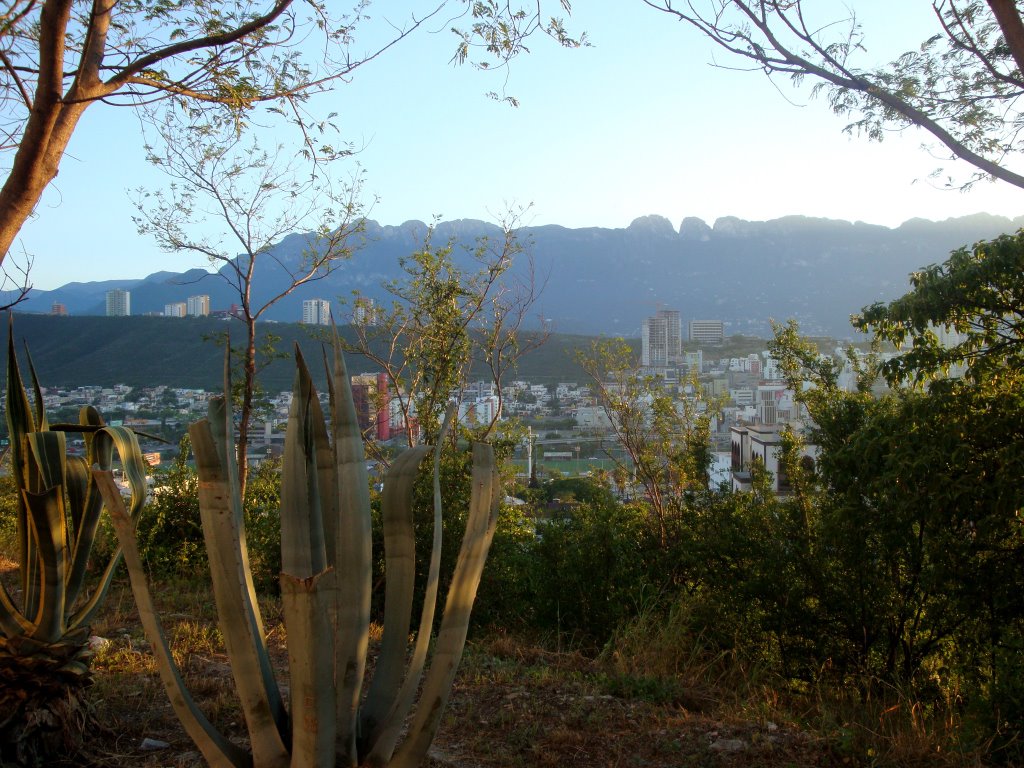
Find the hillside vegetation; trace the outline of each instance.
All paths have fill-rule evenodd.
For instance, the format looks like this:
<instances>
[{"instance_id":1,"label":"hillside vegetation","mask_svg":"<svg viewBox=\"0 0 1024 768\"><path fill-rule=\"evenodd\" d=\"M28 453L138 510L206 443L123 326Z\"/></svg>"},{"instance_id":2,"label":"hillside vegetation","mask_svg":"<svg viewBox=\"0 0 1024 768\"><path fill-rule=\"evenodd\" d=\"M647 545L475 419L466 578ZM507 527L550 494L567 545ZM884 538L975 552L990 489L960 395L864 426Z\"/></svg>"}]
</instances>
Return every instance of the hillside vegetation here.
<instances>
[{"instance_id":1,"label":"hillside vegetation","mask_svg":"<svg viewBox=\"0 0 1024 768\"><path fill-rule=\"evenodd\" d=\"M135 386L167 385L173 387L218 390L222 384L223 350L214 337L234 330L241 337L241 326L235 327L232 321L204 318L58 316L17 314L15 328L18 348L27 343L41 381L52 387L107 386L119 383ZM514 375L536 381L582 380L583 375L576 362L575 351L589 345L590 337L553 334L542 347L523 356ZM274 361L259 377L268 392L290 389L294 372L289 353L297 342L308 360L321 361L324 328L285 323L261 323L259 337L269 333L280 338L275 347L288 354L288 359ZM377 372L373 364L353 354L350 365L352 372ZM314 362L311 369L319 387L323 385L323 365ZM342 336L350 338L349 328L341 327Z\"/></svg>"}]
</instances>

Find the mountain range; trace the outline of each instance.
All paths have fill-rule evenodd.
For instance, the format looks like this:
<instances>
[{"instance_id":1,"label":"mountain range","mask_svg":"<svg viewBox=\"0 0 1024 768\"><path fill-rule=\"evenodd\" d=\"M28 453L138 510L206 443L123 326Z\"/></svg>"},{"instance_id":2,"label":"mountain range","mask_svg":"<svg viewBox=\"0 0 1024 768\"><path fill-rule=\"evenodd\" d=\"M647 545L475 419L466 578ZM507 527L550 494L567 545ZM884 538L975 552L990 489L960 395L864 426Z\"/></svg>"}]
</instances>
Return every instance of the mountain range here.
<instances>
[{"instance_id":1,"label":"mountain range","mask_svg":"<svg viewBox=\"0 0 1024 768\"><path fill-rule=\"evenodd\" d=\"M571 229L555 225L523 228L518 234L527 254L518 257L512 271L522 280L532 274L542 290L536 309L557 332L638 337L642 320L660 309L677 309L684 319L723 319L728 333L765 335L771 319L797 318L806 333L846 338L853 335L848 317L870 303L894 299L908 290L908 274L924 266L946 260L951 250L1024 227L1024 215L1015 219L979 214L937 222L914 218L895 228L794 215L764 222L723 216L710 225L697 218L684 218L678 228L662 216L644 216L622 229L592 228ZM398 259L422 248L429 227L418 220L391 227L367 221L362 246L326 278L303 287L274 306L265 319L292 322L301 318L301 301L311 298L348 299L354 290L378 301L389 300L381 284L402 277ZM181 273L159 272L140 280L70 283L50 291L32 291L18 311L48 313L53 302L63 303L72 315L103 315L106 290L117 287L130 289L132 314L161 313L166 304L185 301L189 295L209 294L213 309L225 309L238 300L224 274L195 269ZM258 262L253 299L258 302L281 290L287 268L301 261L306 236L290 234ZM436 224L431 243L474 244L480 237L501 238L500 228L477 220L457 220ZM467 266L470 258L456 247L456 262Z\"/></svg>"}]
</instances>

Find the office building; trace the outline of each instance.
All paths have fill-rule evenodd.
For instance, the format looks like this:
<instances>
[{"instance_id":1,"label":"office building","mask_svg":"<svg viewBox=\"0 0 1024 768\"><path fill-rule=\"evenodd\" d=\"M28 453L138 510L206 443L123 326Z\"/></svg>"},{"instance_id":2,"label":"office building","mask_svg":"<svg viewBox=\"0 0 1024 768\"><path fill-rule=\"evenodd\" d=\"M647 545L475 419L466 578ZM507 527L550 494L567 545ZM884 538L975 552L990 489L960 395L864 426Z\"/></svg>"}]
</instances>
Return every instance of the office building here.
<instances>
[{"instance_id":1,"label":"office building","mask_svg":"<svg viewBox=\"0 0 1024 768\"><path fill-rule=\"evenodd\" d=\"M301 323L312 325L330 325L331 319L330 301L321 299L303 300L302 317Z\"/></svg>"},{"instance_id":2,"label":"office building","mask_svg":"<svg viewBox=\"0 0 1024 768\"><path fill-rule=\"evenodd\" d=\"M210 313L210 297L206 295L189 296L186 303L187 307L187 315L193 317L208 316Z\"/></svg>"},{"instance_id":3,"label":"office building","mask_svg":"<svg viewBox=\"0 0 1024 768\"><path fill-rule=\"evenodd\" d=\"M130 291L123 289L113 289L106 292L106 316L128 316L131 314L130 301Z\"/></svg>"},{"instance_id":4,"label":"office building","mask_svg":"<svg viewBox=\"0 0 1024 768\"><path fill-rule=\"evenodd\" d=\"M185 317L186 311L186 304L182 302L176 302L165 305L163 315L167 317L176 317L178 318Z\"/></svg>"},{"instance_id":5,"label":"office building","mask_svg":"<svg viewBox=\"0 0 1024 768\"><path fill-rule=\"evenodd\" d=\"M364 436L384 441L391 438L389 406L390 400L387 374L382 373L356 375L351 377L352 395L358 422Z\"/></svg>"},{"instance_id":6,"label":"office building","mask_svg":"<svg viewBox=\"0 0 1024 768\"><path fill-rule=\"evenodd\" d=\"M672 310L659 310L655 316L644 320L642 327L642 366L647 367L668 367L679 363L681 348L681 322L679 312Z\"/></svg>"},{"instance_id":7,"label":"office building","mask_svg":"<svg viewBox=\"0 0 1024 768\"><path fill-rule=\"evenodd\" d=\"M724 323L720 320L692 320L689 324L689 339L698 343L718 345L724 343Z\"/></svg>"},{"instance_id":8,"label":"office building","mask_svg":"<svg viewBox=\"0 0 1024 768\"><path fill-rule=\"evenodd\" d=\"M376 324L378 311L372 298L359 297L354 304L352 314L352 321L354 325L371 326Z\"/></svg>"}]
</instances>

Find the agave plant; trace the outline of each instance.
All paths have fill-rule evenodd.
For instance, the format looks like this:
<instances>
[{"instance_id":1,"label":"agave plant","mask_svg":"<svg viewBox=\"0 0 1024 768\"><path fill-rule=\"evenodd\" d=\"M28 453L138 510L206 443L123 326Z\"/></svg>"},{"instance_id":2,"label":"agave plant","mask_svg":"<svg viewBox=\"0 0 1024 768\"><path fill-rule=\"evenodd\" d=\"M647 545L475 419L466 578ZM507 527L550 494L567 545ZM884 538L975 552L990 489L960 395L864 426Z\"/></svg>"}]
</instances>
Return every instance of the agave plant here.
<instances>
[{"instance_id":1,"label":"agave plant","mask_svg":"<svg viewBox=\"0 0 1024 768\"><path fill-rule=\"evenodd\" d=\"M106 426L98 411L90 406L82 408L78 425L49 425L46 415L41 390L30 359L29 363L35 403L31 404L20 373L14 349L13 328L9 332L7 371L7 421L10 440L11 469L18 492L16 519L18 582L10 591L0 583L0 764L32 764L52 754L65 755L74 749L85 721L83 691L90 682L88 640L90 623L109 586L121 556L118 549L97 578L90 578L87 565L105 505L90 472L91 467L110 472L116 451L132 492L125 514L136 520L146 499L145 466L135 435L127 428ZM86 446L85 456L69 456L66 450L66 432L82 432Z\"/></svg>"},{"instance_id":2,"label":"agave plant","mask_svg":"<svg viewBox=\"0 0 1024 768\"><path fill-rule=\"evenodd\" d=\"M210 765L259 768L359 766L417 766L423 759L438 727L463 650L470 613L496 523L498 479L492 450L484 444L473 445L472 491L466 529L429 668L426 663L434 619L441 549L440 447L434 449L434 538L421 616L411 654L408 648L414 593L413 483L430 447L412 448L399 456L386 475L382 500L387 584L383 636L374 674L364 697L362 692L370 629L371 545L369 485L349 377L335 336L333 365L328 367L329 427L302 356L296 348L297 369L286 437L281 496L282 596L290 675L290 703L286 707L270 663L265 634L249 568L233 446L228 374L225 366L225 396L211 402L208 418L189 427L200 480L200 507L220 624L250 738L248 751L230 742L203 716L182 683L154 609L132 536L130 515L120 509L109 473L95 473L113 512L143 624L157 656L158 667L176 713Z\"/></svg>"}]
</instances>

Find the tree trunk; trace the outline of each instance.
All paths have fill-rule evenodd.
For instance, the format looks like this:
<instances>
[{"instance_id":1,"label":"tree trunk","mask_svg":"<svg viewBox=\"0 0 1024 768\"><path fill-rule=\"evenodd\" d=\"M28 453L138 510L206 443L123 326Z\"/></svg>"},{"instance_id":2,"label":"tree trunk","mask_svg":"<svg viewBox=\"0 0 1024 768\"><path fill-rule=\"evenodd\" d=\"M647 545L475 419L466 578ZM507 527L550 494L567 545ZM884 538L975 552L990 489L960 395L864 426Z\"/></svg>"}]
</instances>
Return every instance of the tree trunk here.
<instances>
[{"instance_id":1,"label":"tree trunk","mask_svg":"<svg viewBox=\"0 0 1024 768\"><path fill-rule=\"evenodd\" d=\"M241 498L244 502L248 471L246 458L247 454L247 441L253 406L256 371L256 348L255 344L256 330L255 318L247 316L245 320L246 324L246 346L243 365L243 382L242 399L239 418L237 451L238 457L238 473Z\"/></svg>"},{"instance_id":2,"label":"tree trunk","mask_svg":"<svg viewBox=\"0 0 1024 768\"><path fill-rule=\"evenodd\" d=\"M1003 33L1006 42L1017 65L1020 75L1024 77L1024 22L1015 0L987 0L989 5Z\"/></svg>"},{"instance_id":3,"label":"tree trunk","mask_svg":"<svg viewBox=\"0 0 1024 768\"><path fill-rule=\"evenodd\" d=\"M25 127L8 176L0 192L0 266L6 257L22 226L32 213L46 187L57 175L60 162L79 119L96 94L79 79L73 87L75 98L65 101L63 96L64 38L72 6L70 0L59 2L45 2L42 8L39 27L39 75Z\"/></svg>"}]
</instances>

